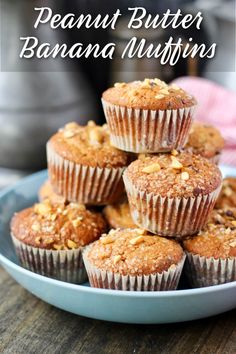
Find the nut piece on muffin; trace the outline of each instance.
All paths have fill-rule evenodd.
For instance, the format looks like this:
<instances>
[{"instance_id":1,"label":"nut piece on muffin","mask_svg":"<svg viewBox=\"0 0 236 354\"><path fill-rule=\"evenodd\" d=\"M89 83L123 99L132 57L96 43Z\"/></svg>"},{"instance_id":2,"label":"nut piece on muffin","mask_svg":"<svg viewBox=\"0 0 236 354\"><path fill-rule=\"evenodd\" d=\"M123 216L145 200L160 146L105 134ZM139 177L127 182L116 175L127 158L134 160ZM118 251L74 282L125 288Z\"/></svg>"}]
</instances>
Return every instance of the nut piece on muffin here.
<instances>
[{"instance_id":1,"label":"nut piece on muffin","mask_svg":"<svg viewBox=\"0 0 236 354\"><path fill-rule=\"evenodd\" d=\"M11 221L11 233L13 242L20 261L24 267L37 273L70 282L83 282L86 278L86 274L83 263L81 254L82 248L100 237L102 233L106 231L107 224L101 214L86 210L85 206L71 203L67 205L59 204L52 204L48 201L45 202L36 204L15 214Z\"/></svg>"},{"instance_id":2,"label":"nut piece on muffin","mask_svg":"<svg viewBox=\"0 0 236 354\"><path fill-rule=\"evenodd\" d=\"M220 191L222 178L220 170L217 166L201 156L192 154L184 151L180 153L173 151L172 154L161 154L151 157L145 157L132 162L126 170L123 177L129 201L132 217L135 223L141 227L159 235L173 237L171 236L179 237L196 233L203 227L207 220L209 213L213 208Z\"/></svg>"},{"instance_id":3,"label":"nut piece on muffin","mask_svg":"<svg viewBox=\"0 0 236 354\"><path fill-rule=\"evenodd\" d=\"M56 193L55 193L49 180L46 180L43 184L39 190L38 194L39 200L40 201L42 202L46 200L50 200L48 201L54 204L64 204L66 201L64 197L59 195Z\"/></svg>"},{"instance_id":4,"label":"nut piece on muffin","mask_svg":"<svg viewBox=\"0 0 236 354\"><path fill-rule=\"evenodd\" d=\"M185 258L183 250L176 241L149 234L145 231L141 229L120 229L115 230L111 230L108 235L104 235L97 241L84 249L83 256L85 265L91 286L95 287L111 289L140 291L143 290L149 291L162 290L172 290L176 289L178 284Z\"/></svg>"},{"instance_id":5,"label":"nut piece on muffin","mask_svg":"<svg viewBox=\"0 0 236 354\"><path fill-rule=\"evenodd\" d=\"M223 182L222 187L219 198L218 198L216 203L215 208L219 209L227 207L236 207L236 177L228 177L223 180Z\"/></svg>"},{"instance_id":6,"label":"nut piece on muffin","mask_svg":"<svg viewBox=\"0 0 236 354\"><path fill-rule=\"evenodd\" d=\"M81 126L76 123L69 123L51 138L47 144L47 152L49 176L53 188L58 194L63 196L66 200L91 205L100 205L117 202L124 191L122 179L122 173L124 169L130 162L130 155L113 147L110 143L109 131L107 125L97 126L93 121L89 121L87 126Z\"/></svg>"},{"instance_id":7,"label":"nut piece on muffin","mask_svg":"<svg viewBox=\"0 0 236 354\"><path fill-rule=\"evenodd\" d=\"M213 211L205 228L197 235L184 240L183 244L184 248L187 252L187 272L186 272L192 286L199 287L215 285L233 281L236 281L236 208L229 208L222 210L215 210Z\"/></svg>"},{"instance_id":8,"label":"nut piece on muffin","mask_svg":"<svg viewBox=\"0 0 236 354\"><path fill-rule=\"evenodd\" d=\"M210 160L215 163L219 163L221 153L224 147L224 140L219 130L212 125L208 125L198 122L194 122L191 129L185 149L194 153L202 156Z\"/></svg>"},{"instance_id":9,"label":"nut piece on muffin","mask_svg":"<svg viewBox=\"0 0 236 354\"><path fill-rule=\"evenodd\" d=\"M111 132L111 140L113 145L122 150L138 153L149 153L165 152L174 149L180 149L186 144L187 138L192 122L194 110L196 103L194 97L175 85L168 85L164 82L158 79L146 79L143 81L136 81L128 83L117 83L103 93L102 100L105 116Z\"/></svg>"},{"instance_id":10,"label":"nut piece on muffin","mask_svg":"<svg viewBox=\"0 0 236 354\"><path fill-rule=\"evenodd\" d=\"M137 228L133 221L130 211L129 203L126 201L112 205L108 205L103 209L103 213L110 227L115 229L118 228Z\"/></svg>"}]
</instances>

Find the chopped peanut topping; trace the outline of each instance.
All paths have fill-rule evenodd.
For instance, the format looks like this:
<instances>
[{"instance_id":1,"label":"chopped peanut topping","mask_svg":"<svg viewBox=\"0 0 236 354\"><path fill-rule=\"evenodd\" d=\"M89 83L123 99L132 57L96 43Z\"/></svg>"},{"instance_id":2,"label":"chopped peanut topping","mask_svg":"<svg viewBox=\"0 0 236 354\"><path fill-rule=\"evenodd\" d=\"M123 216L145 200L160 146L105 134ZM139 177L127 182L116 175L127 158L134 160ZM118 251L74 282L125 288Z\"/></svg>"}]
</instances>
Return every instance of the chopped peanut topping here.
<instances>
[{"instance_id":1,"label":"chopped peanut topping","mask_svg":"<svg viewBox=\"0 0 236 354\"><path fill-rule=\"evenodd\" d=\"M63 246L58 244L54 244L53 247L55 250L61 250Z\"/></svg>"},{"instance_id":2,"label":"chopped peanut topping","mask_svg":"<svg viewBox=\"0 0 236 354\"><path fill-rule=\"evenodd\" d=\"M181 179L186 181L187 180L189 179L189 175L188 172L182 172L181 175Z\"/></svg>"},{"instance_id":3,"label":"chopped peanut topping","mask_svg":"<svg viewBox=\"0 0 236 354\"><path fill-rule=\"evenodd\" d=\"M171 151L171 155L176 156L179 154L177 150L175 150L175 149Z\"/></svg>"},{"instance_id":4,"label":"chopped peanut topping","mask_svg":"<svg viewBox=\"0 0 236 354\"><path fill-rule=\"evenodd\" d=\"M162 89L158 92L160 92L160 94L167 95L169 95L169 93L168 89Z\"/></svg>"},{"instance_id":5,"label":"chopped peanut topping","mask_svg":"<svg viewBox=\"0 0 236 354\"><path fill-rule=\"evenodd\" d=\"M175 156L171 156L172 164L171 162L171 167L175 169L182 169L183 167L183 166Z\"/></svg>"},{"instance_id":6,"label":"chopped peanut topping","mask_svg":"<svg viewBox=\"0 0 236 354\"><path fill-rule=\"evenodd\" d=\"M115 229L111 229L109 232L109 235L112 235L116 233L116 230Z\"/></svg>"},{"instance_id":7,"label":"chopped peanut topping","mask_svg":"<svg viewBox=\"0 0 236 354\"><path fill-rule=\"evenodd\" d=\"M78 227L80 225L82 220L83 220L83 217L80 216L76 218L77 219L72 220L72 223L74 227Z\"/></svg>"},{"instance_id":8,"label":"chopped peanut topping","mask_svg":"<svg viewBox=\"0 0 236 354\"><path fill-rule=\"evenodd\" d=\"M101 131L102 130L100 130L96 128L89 130L89 138L91 143L93 143L100 144L103 140L103 135Z\"/></svg>"},{"instance_id":9,"label":"chopped peanut topping","mask_svg":"<svg viewBox=\"0 0 236 354\"><path fill-rule=\"evenodd\" d=\"M38 246L39 245L41 241L41 237L39 236L35 238L35 242Z\"/></svg>"},{"instance_id":10,"label":"chopped peanut topping","mask_svg":"<svg viewBox=\"0 0 236 354\"><path fill-rule=\"evenodd\" d=\"M68 241L67 239L67 244L70 249L73 249L77 248L77 244L73 241L69 239Z\"/></svg>"},{"instance_id":11,"label":"chopped peanut topping","mask_svg":"<svg viewBox=\"0 0 236 354\"><path fill-rule=\"evenodd\" d=\"M137 229L136 232L141 235L144 235L146 232L146 230L142 229Z\"/></svg>"},{"instance_id":12,"label":"chopped peanut topping","mask_svg":"<svg viewBox=\"0 0 236 354\"><path fill-rule=\"evenodd\" d=\"M72 130L77 128L78 126L76 122L69 122L71 123L67 123L64 128L66 130Z\"/></svg>"},{"instance_id":13,"label":"chopped peanut topping","mask_svg":"<svg viewBox=\"0 0 236 354\"><path fill-rule=\"evenodd\" d=\"M143 242L144 240L143 236L139 236L137 237L136 237L130 240L130 243L133 245L139 244Z\"/></svg>"},{"instance_id":14,"label":"chopped peanut topping","mask_svg":"<svg viewBox=\"0 0 236 354\"><path fill-rule=\"evenodd\" d=\"M95 127L96 125L94 121L93 120L89 120L87 124L88 127Z\"/></svg>"},{"instance_id":15,"label":"chopped peanut topping","mask_svg":"<svg viewBox=\"0 0 236 354\"><path fill-rule=\"evenodd\" d=\"M180 89L176 84L172 84L171 86L170 84L170 88L174 90L180 90Z\"/></svg>"},{"instance_id":16,"label":"chopped peanut topping","mask_svg":"<svg viewBox=\"0 0 236 354\"><path fill-rule=\"evenodd\" d=\"M76 132L71 130L67 130L63 132L65 133L63 134L65 138L70 138L74 137L76 133L74 133Z\"/></svg>"},{"instance_id":17,"label":"chopped peanut topping","mask_svg":"<svg viewBox=\"0 0 236 354\"><path fill-rule=\"evenodd\" d=\"M50 213L51 209L50 205L42 203L37 203L39 204L35 204L34 208L34 212L41 215L46 215Z\"/></svg>"},{"instance_id":18,"label":"chopped peanut topping","mask_svg":"<svg viewBox=\"0 0 236 354\"><path fill-rule=\"evenodd\" d=\"M46 238L44 242L47 244L50 244L54 242L54 239L52 238L48 238L47 240Z\"/></svg>"},{"instance_id":19,"label":"chopped peanut topping","mask_svg":"<svg viewBox=\"0 0 236 354\"><path fill-rule=\"evenodd\" d=\"M224 191L225 196L227 196L228 197L232 195L232 189L228 187L226 187Z\"/></svg>"},{"instance_id":20,"label":"chopped peanut topping","mask_svg":"<svg viewBox=\"0 0 236 354\"><path fill-rule=\"evenodd\" d=\"M152 164L143 168L142 172L150 174L149 173L157 172L161 170L161 165L160 167L159 163L156 163Z\"/></svg>"},{"instance_id":21,"label":"chopped peanut topping","mask_svg":"<svg viewBox=\"0 0 236 354\"><path fill-rule=\"evenodd\" d=\"M117 264L121 259L121 255L118 255L114 257L114 264Z\"/></svg>"},{"instance_id":22,"label":"chopped peanut topping","mask_svg":"<svg viewBox=\"0 0 236 354\"><path fill-rule=\"evenodd\" d=\"M101 240L102 244L109 244L115 241L110 237L108 236L104 236L106 237L102 237Z\"/></svg>"},{"instance_id":23,"label":"chopped peanut topping","mask_svg":"<svg viewBox=\"0 0 236 354\"><path fill-rule=\"evenodd\" d=\"M161 99L165 97L163 94L158 94L154 97L157 99Z\"/></svg>"},{"instance_id":24,"label":"chopped peanut topping","mask_svg":"<svg viewBox=\"0 0 236 354\"><path fill-rule=\"evenodd\" d=\"M233 226L235 226L236 228L236 220L233 220L232 222Z\"/></svg>"},{"instance_id":25,"label":"chopped peanut topping","mask_svg":"<svg viewBox=\"0 0 236 354\"><path fill-rule=\"evenodd\" d=\"M126 83L123 82L121 83L118 82L114 84L114 88L115 87L121 88L126 86Z\"/></svg>"},{"instance_id":26,"label":"chopped peanut topping","mask_svg":"<svg viewBox=\"0 0 236 354\"><path fill-rule=\"evenodd\" d=\"M31 228L32 230L38 232L36 231L40 231L40 225L38 224L33 224Z\"/></svg>"}]
</instances>

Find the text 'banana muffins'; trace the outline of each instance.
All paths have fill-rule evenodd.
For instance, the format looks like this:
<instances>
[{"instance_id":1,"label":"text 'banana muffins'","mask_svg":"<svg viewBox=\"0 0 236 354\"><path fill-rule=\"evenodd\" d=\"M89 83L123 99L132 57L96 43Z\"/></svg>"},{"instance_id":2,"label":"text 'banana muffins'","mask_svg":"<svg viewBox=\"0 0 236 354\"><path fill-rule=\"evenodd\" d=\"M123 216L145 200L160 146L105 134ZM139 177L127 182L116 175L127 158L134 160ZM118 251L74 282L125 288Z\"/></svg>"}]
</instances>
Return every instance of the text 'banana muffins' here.
<instances>
[{"instance_id":1,"label":"text 'banana muffins'","mask_svg":"<svg viewBox=\"0 0 236 354\"><path fill-rule=\"evenodd\" d=\"M219 198L218 198L216 203L215 208L219 209L229 207L236 207L236 178L234 177L228 177L223 180L223 182L222 187Z\"/></svg>"},{"instance_id":2,"label":"text 'banana muffins'","mask_svg":"<svg viewBox=\"0 0 236 354\"><path fill-rule=\"evenodd\" d=\"M14 215L11 222L11 231L12 239L16 249L17 254L23 266L34 272L69 282L80 283L86 281L86 274L82 259L81 251L83 247L99 238L102 233L106 231L107 224L101 214L88 211L83 205L73 204L64 205L60 204L52 204L47 201L45 202L36 204L32 207L22 210Z\"/></svg>"},{"instance_id":3,"label":"text 'banana muffins'","mask_svg":"<svg viewBox=\"0 0 236 354\"><path fill-rule=\"evenodd\" d=\"M90 282L91 286L110 289L139 291L172 290L176 289L178 284L185 258L184 252L179 244L175 241L148 234L146 231L139 229L120 229L115 230L111 230L108 235L104 235L97 241L84 249L83 258Z\"/></svg>"},{"instance_id":4,"label":"text 'banana muffins'","mask_svg":"<svg viewBox=\"0 0 236 354\"><path fill-rule=\"evenodd\" d=\"M185 149L196 154L198 154L206 158L215 163L219 163L221 153L224 147L224 140L220 133L218 129L211 125L207 125L199 122L194 122L191 129Z\"/></svg>"},{"instance_id":5,"label":"text 'banana muffins'","mask_svg":"<svg viewBox=\"0 0 236 354\"><path fill-rule=\"evenodd\" d=\"M187 274L193 287L198 287L216 285L236 280L236 208L229 208L222 210L214 210L205 228L197 235L184 240L183 244L185 249L187 252Z\"/></svg>"},{"instance_id":6,"label":"text 'banana muffins'","mask_svg":"<svg viewBox=\"0 0 236 354\"><path fill-rule=\"evenodd\" d=\"M111 227L112 228L136 228L137 226L135 225L131 216L130 209L129 205L127 201L120 203L106 206L103 210L103 213L108 223Z\"/></svg>"},{"instance_id":7,"label":"text 'banana muffins'","mask_svg":"<svg viewBox=\"0 0 236 354\"><path fill-rule=\"evenodd\" d=\"M192 122L194 110L196 103L194 98L183 90L175 85L168 85L164 82L158 79L146 79L143 81L136 81L129 83L118 83L104 92L102 96L102 100L105 116L110 129L112 144L121 150L139 153L152 153L169 151L173 149L179 149L185 145Z\"/></svg>"},{"instance_id":8,"label":"text 'banana muffins'","mask_svg":"<svg viewBox=\"0 0 236 354\"><path fill-rule=\"evenodd\" d=\"M162 154L137 160L131 163L124 173L124 181L129 201L132 218L137 225L154 233L164 236L174 236L178 237L193 234L199 231L205 224L208 216L214 205L220 191L222 178L220 170L217 166L201 156L185 152L179 153L173 150L172 154Z\"/></svg>"},{"instance_id":9,"label":"text 'banana muffins'","mask_svg":"<svg viewBox=\"0 0 236 354\"><path fill-rule=\"evenodd\" d=\"M75 123L69 123L51 138L47 144L47 152L49 176L52 185L54 189L58 194L63 196L66 200L86 204L97 205L117 202L124 191L122 179L122 173L125 167L129 164L130 156L126 153L117 149L110 144L109 132L106 125L102 126L96 126L94 122L90 121L86 126L81 126Z\"/></svg>"}]
</instances>

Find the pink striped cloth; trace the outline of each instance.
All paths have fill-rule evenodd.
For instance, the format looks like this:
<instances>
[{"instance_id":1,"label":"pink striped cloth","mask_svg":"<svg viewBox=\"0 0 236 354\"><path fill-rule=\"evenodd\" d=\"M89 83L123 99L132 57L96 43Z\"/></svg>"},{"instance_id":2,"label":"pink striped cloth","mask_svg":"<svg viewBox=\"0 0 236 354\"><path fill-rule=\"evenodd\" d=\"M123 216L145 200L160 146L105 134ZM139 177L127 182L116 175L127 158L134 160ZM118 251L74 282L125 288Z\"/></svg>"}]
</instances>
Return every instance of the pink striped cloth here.
<instances>
[{"instance_id":1,"label":"pink striped cloth","mask_svg":"<svg viewBox=\"0 0 236 354\"><path fill-rule=\"evenodd\" d=\"M215 126L220 130L225 140L225 148L222 155L221 163L236 166L236 93L228 90L221 86L203 78L189 77L182 77L175 80L173 82L195 96L198 102L198 106L196 112L195 119L204 122L206 122Z\"/></svg>"}]
</instances>

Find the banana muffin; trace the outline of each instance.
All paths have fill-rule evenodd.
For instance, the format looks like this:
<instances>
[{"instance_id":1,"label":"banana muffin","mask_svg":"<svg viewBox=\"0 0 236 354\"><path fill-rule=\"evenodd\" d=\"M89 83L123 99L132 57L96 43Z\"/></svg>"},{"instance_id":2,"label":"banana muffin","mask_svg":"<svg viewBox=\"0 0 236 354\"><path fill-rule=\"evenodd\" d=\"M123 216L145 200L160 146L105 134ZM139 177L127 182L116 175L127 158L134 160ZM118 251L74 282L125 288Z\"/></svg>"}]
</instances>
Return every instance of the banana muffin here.
<instances>
[{"instance_id":1,"label":"banana muffin","mask_svg":"<svg viewBox=\"0 0 236 354\"><path fill-rule=\"evenodd\" d=\"M122 179L122 173L125 167L129 164L130 159L130 155L113 147L110 143L109 131L107 125L97 126L93 121L89 121L87 126L81 126L76 123L69 123L51 138L47 144L47 152L49 176L53 188L57 194L62 195L65 199L69 201L92 205L101 205L116 202L120 198L124 191Z\"/></svg>"},{"instance_id":2,"label":"banana muffin","mask_svg":"<svg viewBox=\"0 0 236 354\"><path fill-rule=\"evenodd\" d=\"M46 180L41 187L38 193L39 201L49 200L51 203L60 204L64 204L66 201L64 197L59 195L56 193L55 193L49 180Z\"/></svg>"},{"instance_id":3,"label":"banana muffin","mask_svg":"<svg viewBox=\"0 0 236 354\"><path fill-rule=\"evenodd\" d=\"M141 291L173 290L177 288L185 258L185 255L182 248L176 241L149 234L145 231L141 229L118 229L116 230L111 230L108 235L104 235L97 241L84 249L83 257L91 286L101 288L124 290Z\"/></svg>"},{"instance_id":4,"label":"banana muffin","mask_svg":"<svg viewBox=\"0 0 236 354\"><path fill-rule=\"evenodd\" d=\"M183 243L184 248L187 253L187 262L186 273L192 285L196 287L210 286L233 281L236 281L236 208L229 208L222 210L215 210L212 212L208 222L204 229L195 236L187 238Z\"/></svg>"},{"instance_id":5,"label":"banana muffin","mask_svg":"<svg viewBox=\"0 0 236 354\"><path fill-rule=\"evenodd\" d=\"M11 221L11 233L16 252L22 265L26 268L40 274L69 282L80 283L86 280L86 274L81 253L83 247L96 240L106 231L107 227L105 220L101 214L86 210L85 206L71 203L67 205L59 204L52 204L48 200L23 210L15 214Z\"/></svg>"},{"instance_id":6,"label":"banana muffin","mask_svg":"<svg viewBox=\"0 0 236 354\"><path fill-rule=\"evenodd\" d=\"M162 236L179 237L196 233L203 227L207 220L209 213L213 208L220 191L222 178L220 170L217 166L201 156L184 151L179 153L175 150L170 154L161 154L151 157L150 156L139 159L131 163L124 173L123 177L133 219L136 224L145 229Z\"/></svg>"},{"instance_id":7,"label":"banana muffin","mask_svg":"<svg viewBox=\"0 0 236 354\"><path fill-rule=\"evenodd\" d=\"M219 163L221 153L224 147L224 140L218 129L211 125L207 125L199 122L194 122L191 129L185 149L194 153L202 156L210 160L215 163Z\"/></svg>"},{"instance_id":8,"label":"banana muffin","mask_svg":"<svg viewBox=\"0 0 236 354\"><path fill-rule=\"evenodd\" d=\"M103 213L110 227L115 229L118 228L137 228L133 221L130 211L129 203L126 201L124 202L123 202L111 205L107 205L103 210Z\"/></svg>"},{"instance_id":9,"label":"banana muffin","mask_svg":"<svg viewBox=\"0 0 236 354\"><path fill-rule=\"evenodd\" d=\"M220 194L220 195L216 202L215 208L220 209L222 209L228 207L236 207L236 178L234 177L228 177L223 180L222 188Z\"/></svg>"},{"instance_id":10,"label":"banana muffin","mask_svg":"<svg viewBox=\"0 0 236 354\"><path fill-rule=\"evenodd\" d=\"M153 153L170 151L173 149L179 149L186 144L187 138L192 122L194 109L196 105L196 101L194 97L175 85L168 85L164 82L158 79L146 79L143 81L136 81L128 83L117 83L103 93L102 100L105 116L111 132L111 141L113 145L122 150L138 153Z\"/></svg>"}]
</instances>

